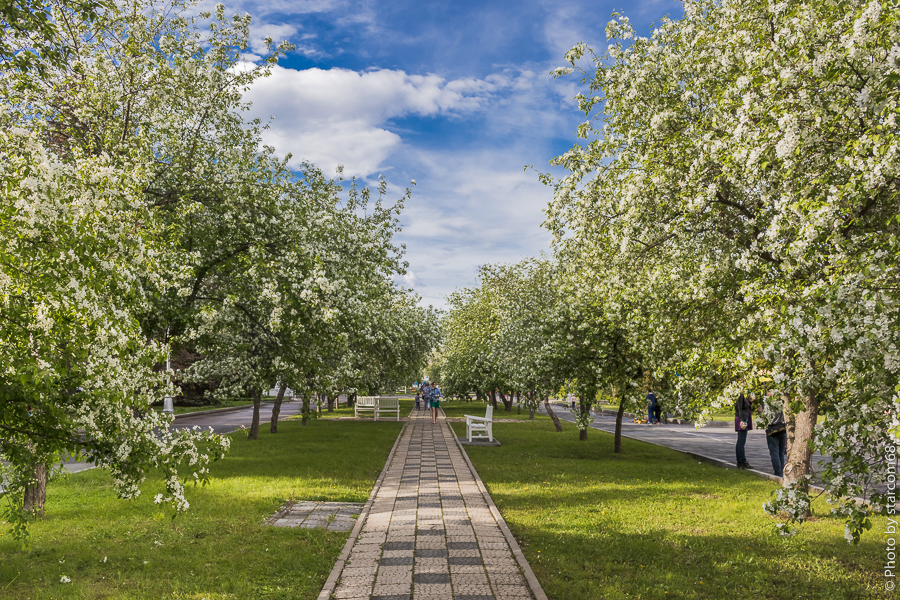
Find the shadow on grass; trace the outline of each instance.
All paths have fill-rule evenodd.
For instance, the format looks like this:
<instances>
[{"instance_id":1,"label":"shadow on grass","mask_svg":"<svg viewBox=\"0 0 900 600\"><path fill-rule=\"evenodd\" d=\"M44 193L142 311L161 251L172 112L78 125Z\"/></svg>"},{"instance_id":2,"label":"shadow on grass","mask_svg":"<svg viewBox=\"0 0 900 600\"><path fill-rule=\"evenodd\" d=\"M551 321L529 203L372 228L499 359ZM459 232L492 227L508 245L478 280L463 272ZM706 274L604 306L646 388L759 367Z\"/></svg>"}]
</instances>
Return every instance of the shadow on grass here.
<instances>
[{"instance_id":1,"label":"shadow on grass","mask_svg":"<svg viewBox=\"0 0 900 600\"><path fill-rule=\"evenodd\" d=\"M880 536L868 535L858 547L848 546L843 537L843 522L828 516L828 507L821 500L814 505L816 520L803 525L795 538L782 538L773 532L773 522L761 509L777 485L748 473L701 464L682 453L624 438L622 455L612 454L612 435L591 431L587 442L578 442L576 429L568 423L560 435L549 424L537 423L526 427L519 424L496 424L495 435L504 441L500 448L465 448L519 542L549 597L554 598L887 598L880 570L884 546ZM884 518L876 519L874 531L882 531Z\"/></svg>"}]
</instances>

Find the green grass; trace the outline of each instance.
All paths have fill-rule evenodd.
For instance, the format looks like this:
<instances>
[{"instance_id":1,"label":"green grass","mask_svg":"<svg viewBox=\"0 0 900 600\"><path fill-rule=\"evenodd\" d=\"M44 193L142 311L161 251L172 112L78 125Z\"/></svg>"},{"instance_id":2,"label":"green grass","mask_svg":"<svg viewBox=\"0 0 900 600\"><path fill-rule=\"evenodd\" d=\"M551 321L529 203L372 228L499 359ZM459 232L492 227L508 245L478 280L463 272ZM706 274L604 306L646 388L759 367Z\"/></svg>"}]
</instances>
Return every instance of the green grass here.
<instances>
[{"instance_id":1,"label":"green grass","mask_svg":"<svg viewBox=\"0 0 900 600\"><path fill-rule=\"evenodd\" d=\"M815 521L804 523L795 537L784 538L773 533L772 520L760 509L777 485L747 473L701 464L681 453L625 438L622 455L612 454L612 436L592 429L586 442L579 442L574 425L564 422L564 433L556 434L549 422L527 425L495 424L494 433L503 446L465 448L550 599L684 598L717 600L723 598L799 599L894 598L885 591L881 572L886 550L884 517L874 517L874 527L857 547L845 542L841 520L828 517L828 506L822 499L814 503ZM465 425L453 424L461 436Z\"/></svg>"},{"instance_id":2,"label":"green grass","mask_svg":"<svg viewBox=\"0 0 900 600\"><path fill-rule=\"evenodd\" d=\"M110 598L121 599L266 600L311 599L317 596L349 533L268 527L262 524L289 498L365 502L403 424L394 422L369 423L314 421L304 428L299 422L284 421L276 435L261 432L259 440L249 442L244 434L233 434L232 448L225 460L212 464L212 481L208 486L187 488L190 511L172 520L171 512L151 502L162 487L155 483L144 484L140 498L127 502L116 498L108 475L99 469L73 475L49 486L45 520L31 524L31 546L23 550L5 530L0 540L0 596L3 600ZM73 582L60 584L64 574Z\"/></svg>"},{"instance_id":3,"label":"green grass","mask_svg":"<svg viewBox=\"0 0 900 600\"><path fill-rule=\"evenodd\" d=\"M486 411L488 404L477 401L468 402L457 400L451 400L449 401L441 400L441 407L448 418L461 418L467 415L484 416ZM498 400L497 408L494 412L493 419L506 419L529 420L529 413L523 408L522 413L518 415L517 408L514 404L510 412L506 412L502 403ZM534 420L549 419L546 415L536 412Z\"/></svg>"}]
</instances>

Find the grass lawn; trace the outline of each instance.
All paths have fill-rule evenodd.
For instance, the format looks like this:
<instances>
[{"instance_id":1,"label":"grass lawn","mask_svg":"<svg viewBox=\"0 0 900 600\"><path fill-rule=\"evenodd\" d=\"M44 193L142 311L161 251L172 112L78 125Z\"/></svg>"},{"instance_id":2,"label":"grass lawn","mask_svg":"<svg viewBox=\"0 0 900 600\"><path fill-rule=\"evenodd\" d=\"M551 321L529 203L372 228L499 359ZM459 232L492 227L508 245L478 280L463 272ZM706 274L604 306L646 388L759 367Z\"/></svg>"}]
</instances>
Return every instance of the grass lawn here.
<instances>
[{"instance_id":1,"label":"grass lawn","mask_svg":"<svg viewBox=\"0 0 900 600\"><path fill-rule=\"evenodd\" d=\"M487 408L488 404L477 401L467 402L459 400L451 400L449 401L441 400L441 406L447 418L461 418L467 415L484 416ZM510 412L505 412L502 402L498 401L498 407L494 412L493 419L506 419L529 420L529 412L523 408L522 413L518 415L517 408L514 404ZM549 420L549 417L536 411L535 416L535 420Z\"/></svg>"},{"instance_id":2,"label":"grass lawn","mask_svg":"<svg viewBox=\"0 0 900 600\"><path fill-rule=\"evenodd\" d=\"M5 529L0 540L0 596L3 600L111 598L120 599L295 600L316 598L350 532L311 530L265 527L262 522L276 511L286 499L365 502L403 423L330 422L322 420L302 427L299 422L283 421L276 436L262 428L259 440L250 442L243 433L233 434L232 448L225 460L212 464L212 482L206 487L187 488L190 511L173 519L170 512L151 502L161 485L146 483L138 500L126 501L116 499L109 476L101 470L86 471L49 485L46 519L31 525L31 545L23 550ZM62 576L72 579L70 584L59 583Z\"/></svg>"},{"instance_id":3,"label":"grass lawn","mask_svg":"<svg viewBox=\"0 0 900 600\"><path fill-rule=\"evenodd\" d=\"M557 434L547 421L529 425L495 424L494 432L502 447L465 448L550 599L688 598L806 599L894 598L884 590L882 571L886 553L885 518L878 516L858 547L845 543L842 522L829 516L828 505L821 500L814 503L815 520L802 525L797 536L785 539L773 533L772 520L761 511L777 484L737 470L727 470L699 463L678 452L623 438L624 455L613 455L613 436L591 429L588 441L579 443L574 425L563 422L564 432ZM465 425L452 425L461 436Z\"/></svg>"}]
</instances>

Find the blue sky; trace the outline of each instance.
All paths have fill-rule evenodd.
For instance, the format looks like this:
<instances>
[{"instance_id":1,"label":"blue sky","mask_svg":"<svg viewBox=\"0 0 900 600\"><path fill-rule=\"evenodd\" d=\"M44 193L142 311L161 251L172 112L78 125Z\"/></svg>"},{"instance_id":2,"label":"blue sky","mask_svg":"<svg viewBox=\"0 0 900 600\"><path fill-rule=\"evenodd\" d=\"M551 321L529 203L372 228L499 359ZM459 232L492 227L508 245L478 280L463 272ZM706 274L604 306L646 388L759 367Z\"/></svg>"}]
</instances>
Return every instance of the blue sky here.
<instances>
[{"instance_id":1,"label":"blue sky","mask_svg":"<svg viewBox=\"0 0 900 600\"><path fill-rule=\"evenodd\" d=\"M606 46L604 29L613 11L627 15L641 35L663 15L680 16L681 4L675 0L618 3L605 1L543 0L469 2L316 0L258 2L243 0L226 3L227 12L246 12L254 17L252 50L262 53L264 37L293 42L297 48L249 92L252 117L274 118L263 139L282 153L291 152L296 162L307 159L331 173L341 163L347 175L356 175L371 183L381 173L389 182L389 198L399 197L412 180L417 181L401 220L404 229L398 240L406 245L410 270L405 282L423 297L423 303L444 307L444 297L456 288L473 284L480 264L516 261L548 249L549 235L541 228L543 209L552 197L551 189L539 184L535 170L524 171L525 164L546 172L550 159L572 147L576 125L584 118L572 100L580 88L575 76L554 80L548 72L564 64L564 53L580 40L601 51Z\"/></svg>"}]
</instances>

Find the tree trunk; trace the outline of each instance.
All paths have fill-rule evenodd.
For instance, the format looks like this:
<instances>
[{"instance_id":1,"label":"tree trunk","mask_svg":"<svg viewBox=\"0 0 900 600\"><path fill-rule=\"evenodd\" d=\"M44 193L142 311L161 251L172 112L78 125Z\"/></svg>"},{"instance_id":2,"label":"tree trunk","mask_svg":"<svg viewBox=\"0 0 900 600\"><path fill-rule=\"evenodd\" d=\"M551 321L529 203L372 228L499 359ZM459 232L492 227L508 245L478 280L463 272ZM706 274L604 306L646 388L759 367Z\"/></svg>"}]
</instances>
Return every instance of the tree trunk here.
<instances>
[{"instance_id":1,"label":"tree trunk","mask_svg":"<svg viewBox=\"0 0 900 600\"><path fill-rule=\"evenodd\" d=\"M784 482L790 482L799 481L811 472L811 463L813 452L811 448L814 437L814 428L817 421L819 402L814 392L808 392L807 396L802 399L805 410L794 415L794 438L791 444L791 451L787 459L787 463L784 469ZM803 486L804 491L808 491L808 484Z\"/></svg>"},{"instance_id":2,"label":"tree trunk","mask_svg":"<svg viewBox=\"0 0 900 600\"><path fill-rule=\"evenodd\" d=\"M35 466L33 476L35 480L24 489L23 510L27 513L32 513L39 517L43 517L46 498L47 479L46 468L45 464L39 464Z\"/></svg>"},{"instance_id":3,"label":"tree trunk","mask_svg":"<svg viewBox=\"0 0 900 600\"><path fill-rule=\"evenodd\" d=\"M558 418L553 411L549 402L549 397L545 397L543 400L545 409L547 413L551 418L555 427L557 432L562 432L562 427Z\"/></svg>"},{"instance_id":4,"label":"tree trunk","mask_svg":"<svg viewBox=\"0 0 900 600\"><path fill-rule=\"evenodd\" d=\"M516 392L516 398L517 414L519 414L520 415L522 411L521 406L521 394L520 392Z\"/></svg>"},{"instance_id":5,"label":"tree trunk","mask_svg":"<svg viewBox=\"0 0 900 600\"><path fill-rule=\"evenodd\" d=\"M499 395L504 406L505 412L512 412L512 403L513 399L511 395L508 396L499 391Z\"/></svg>"},{"instance_id":6,"label":"tree trunk","mask_svg":"<svg viewBox=\"0 0 900 600\"><path fill-rule=\"evenodd\" d=\"M252 392L253 408L253 415L250 430L248 435L248 439L254 440L258 439L260 419L261 395L261 390L255 390Z\"/></svg>"},{"instance_id":7,"label":"tree trunk","mask_svg":"<svg viewBox=\"0 0 900 600\"><path fill-rule=\"evenodd\" d=\"M484 396L480 390L476 390L476 399L481 402L484 403Z\"/></svg>"},{"instance_id":8,"label":"tree trunk","mask_svg":"<svg viewBox=\"0 0 900 600\"><path fill-rule=\"evenodd\" d=\"M492 407L493 407L496 412L497 408L497 397L496 390L491 390L490 395L490 403Z\"/></svg>"},{"instance_id":9,"label":"tree trunk","mask_svg":"<svg viewBox=\"0 0 900 600\"><path fill-rule=\"evenodd\" d=\"M583 398L579 398L579 410L581 414L590 414L590 406ZM579 430L579 441L586 441L589 426L586 422L584 428Z\"/></svg>"},{"instance_id":10,"label":"tree trunk","mask_svg":"<svg viewBox=\"0 0 900 600\"><path fill-rule=\"evenodd\" d=\"M614 438L614 453L622 453L622 441L621 431L625 405L625 395L623 394L620 399L620 403L618 409L616 417L616 422Z\"/></svg>"},{"instance_id":11,"label":"tree trunk","mask_svg":"<svg viewBox=\"0 0 900 600\"><path fill-rule=\"evenodd\" d=\"M534 400L535 396L535 392L533 390L530 392L528 392L529 404L529 420L535 420L535 412L534 407L535 405Z\"/></svg>"},{"instance_id":12,"label":"tree trunk","mask_svg":"<svg viewBox=\"0 0 900 600\"><path fill-rule=\"evenodd\" d=\"M302 398L301 417L301 425L306 427L310 414L310 407L311 393L305 393Z\"/></svg>"},{"instance_id":13,"label":"tree trunk","mask_svg":"<svg viewBox=\"0 0 900 600\"><path fill-rule=\"evenodd\" d=\"M791 456L793 445L793 441L795 437L796 419L789 406L790 396L783 396L782 399L783 403L782 410L785 418L787 439L785 456L787 457Z\"/></svg>"},{"instance_id":14,"label":"tree trunk","mask_svg":"<svg viewBox=\"0 0 900 600\"><path fill-rule=\"evenodd\" d=\"M279 417L283 399L286 389L286 384L282 383L279 387L272 411L270 427L270 433L277 433L278 423L278 417Z\"/></svg>"},{"instance_id":15,"label":"tree trunk","mask_svg":"<svg viewBox=\"0 0 900 600\"><path fill-rule=\"evenodd\" d=\"M353 393L353 394L348 393L347 396L347 404L348 408L352 408L354 405L357 394Z\"/></svg>"},{"instance_id":16,"label":"tree trunk","mask_svg":"<svg viewBox=\"0 0 900 600\"><path fill-rule=\"evenodd\" d=\"M339 393L333 396L329 395L327 397L327 412L334 412L335 408L335 403L339 396Z\"/></svg>"}]
</instances>

